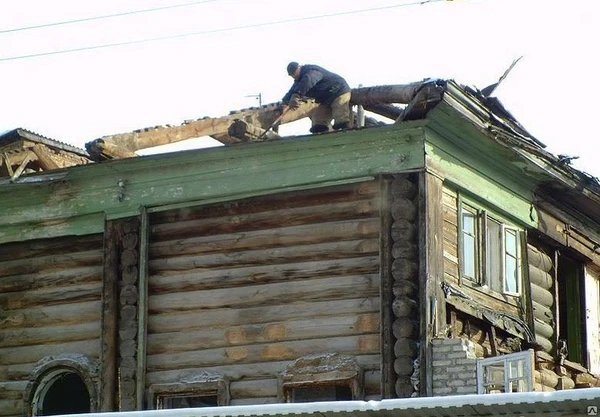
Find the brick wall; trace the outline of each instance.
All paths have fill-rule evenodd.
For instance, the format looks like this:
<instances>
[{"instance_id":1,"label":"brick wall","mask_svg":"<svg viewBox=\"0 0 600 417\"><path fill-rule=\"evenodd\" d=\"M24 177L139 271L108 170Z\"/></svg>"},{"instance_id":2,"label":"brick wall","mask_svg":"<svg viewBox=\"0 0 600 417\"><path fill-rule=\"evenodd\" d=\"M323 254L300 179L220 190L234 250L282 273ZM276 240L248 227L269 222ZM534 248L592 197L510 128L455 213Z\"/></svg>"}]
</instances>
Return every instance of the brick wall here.
<instances>
[{"instance_id":1,"label":"brick wall","mask_svg":"<svg viewBox=\"0 0 600 417\"><path fill-rule=\"evenodd\" d=\"M472 394L477 393L476 359L474 342L464 339L458 338L456 339L433 339L432 344L433 354L432 358L433 372L433 396L457 395Z\"/></svg>"}]
</instances>

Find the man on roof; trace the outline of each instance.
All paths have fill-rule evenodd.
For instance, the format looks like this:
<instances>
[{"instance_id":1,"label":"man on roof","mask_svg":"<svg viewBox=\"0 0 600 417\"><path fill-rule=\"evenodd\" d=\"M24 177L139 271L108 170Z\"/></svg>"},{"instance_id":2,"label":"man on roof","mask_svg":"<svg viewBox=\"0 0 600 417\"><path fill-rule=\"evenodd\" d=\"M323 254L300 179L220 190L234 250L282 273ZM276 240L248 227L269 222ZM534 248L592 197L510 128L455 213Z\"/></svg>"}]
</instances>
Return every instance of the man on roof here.
<instances>
[{"instance_id":1,"label":"man on roof","mask_svg":"<svg viewBox=\"0 0 600 417\"><path fill-rule=\"evenodd\" d=\"M316 133L329 131L330 122L334 119L333 130L340 130L349 128L351 89L344 78L319 66L309 64L301 65L296 62L290 62L287 67L287 72L295 81L282 100L283 104L291 109L297 108L303 98L312 98L319 104L312 118L312 126L309 132Z\"/></svg>"}]
</instances>

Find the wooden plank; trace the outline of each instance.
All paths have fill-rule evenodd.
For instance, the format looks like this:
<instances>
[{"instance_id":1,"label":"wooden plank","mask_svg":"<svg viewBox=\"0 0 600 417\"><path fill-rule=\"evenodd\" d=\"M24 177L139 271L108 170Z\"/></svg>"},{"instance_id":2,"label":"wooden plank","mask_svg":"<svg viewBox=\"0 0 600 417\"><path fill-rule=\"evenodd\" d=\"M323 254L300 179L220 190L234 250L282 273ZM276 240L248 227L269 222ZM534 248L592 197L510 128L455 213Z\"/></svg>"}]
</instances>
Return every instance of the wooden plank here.
<instances>
[{"instance_id":1,"label":"wooden plank","mask_svg":"<svg viewBox=\"0 0 600 417\"><path fill-rule=\"evenodd\" d=\"M164 354L149 355L147 359L148 372L196 367L209 367L239 363L253 363L271 361L293 360L299 357L318 352L337 352L350 355L372 354L379 353L380 345L379 333L354 336L337 337L326 339L315 339L253 345L249 345L212 349L197 350L172 354L168 353Z\"/></svg>"},{"instance_id":2,"label":"wooden plank","mask_svg":"<svg viewBox=\"0 0 600 417\"><path fill-rule=\"evenodd\" d=\"M146 392L145 385L148 333L148 283L149 279L148 275L149 243L150 230L149 217L146 208L142 208L140 216L139 237L139 263L138 286L139 295L138 300L138 311L137 344L136 358L137 362L136 377L136 410L144 410L144 396Z\"/></svg>"},{"instance_id":3,"label":"wooden plank","mask_svg":"<svg viewBox=\"0 0 600 417\"><path fill-rule=\"evenodd\" d=\"M161 295L150 295L149 300L149 313L154 314L170 311L183 311L193 309L204 309L221 308L226 306L238 308L256 306L267 303L272 304L288 303L290 294L294 294L294 302L300 302L333 299L353 298L358 294L364 298L378 296L379 292L378 274L366 275L349 276L342 279L338 277L313 279L299 282L291 282L250 286L243 288L237 288L217 289L205 291L194 291Z\"/></svg>"},{"instance_id":4,"label":"wooden plank","mask_svg":"<svg viewBox=\"0 0 600 417\"><path fill-rule=\"evenodd\" d=\"M304 320L275 321L262 324L223 326L219 328L210 328L192 331L152 334L148 336L148 355L173 353L221 347L295 340L313 339L375 333L379 331L380 321L377 313L367 314L342 316L314 317ZM238 313L243 314L243 310Z\"/></svg>"},{"instance_id":5,"label":"wooden plank","mask_svg":"<svg viewBox=\"0 0 600 417\"><path fill-rule=\"evenodd\" d=\"M184 331L191 331L222 326L258 324L270 323L275 316L278 320L295 320L303 318L308 318L355 314L364 314L379 311L379 297L338 300L334 303L329 300L308 302L299 304L291 304L285 303L277 305L268 305L245 308L241 310L228 307L208 310L193 310L149 316L148 330L150 334L167 332Z\"/></svg>"},{"instance_id":6,"label":"wooden plank","mask_svg":"<svg viewBox=\"0 0 600 417\"><path fill-rule=\"evenodd\" d=\"M60 238L37 240L29 240L3 244L0 251L0 262L17 260L18 259L28 259L34 261L45 259L52 265L52 257L48 257L48 252L55 255L64 254L69 254L73 252L86 252L95 250L102 251L102 242L103 236L101 235L70 236L67 238ZM0 271L3 271L2 275L5 275L3 267Z\"/></svg>"}]
</instances>

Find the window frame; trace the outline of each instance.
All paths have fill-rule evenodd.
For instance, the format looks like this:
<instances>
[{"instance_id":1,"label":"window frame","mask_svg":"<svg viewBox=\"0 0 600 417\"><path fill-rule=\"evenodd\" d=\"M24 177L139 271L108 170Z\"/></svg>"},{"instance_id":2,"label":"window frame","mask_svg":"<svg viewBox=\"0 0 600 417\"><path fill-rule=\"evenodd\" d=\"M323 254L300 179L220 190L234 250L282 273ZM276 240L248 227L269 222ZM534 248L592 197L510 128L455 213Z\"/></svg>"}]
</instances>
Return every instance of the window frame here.
<instances>
[{"instance_id":1,"label":"window frame","mask_svg":"<svg viewBox=\"0 0 600 417\"><path fill-rule=\"evenodd\" d=\"M502 365L503 372L504 376L502 382L504 389L501 393L512 393L513 391L507 391L507 387L511 387L513 382L524 381L528 390L515 392L529 392L534 391L534 375L535 353L533 349L515 353L486 358L477 360L477 394L488 394L486 387L486 383L484 379L486 368L499 365ZM523 361L523 376L511 377L510 373L511 367L511 363Z\"/></svg>"},{"instance_id":2,"label":"window frame","mask_svg":"<svg viewBox=\"0 0 600 417\"><path fill-rule=\"evenodd\" d=\"M471 287L479 289L489 294L507 296L511 299L520 298L523 294L523 283L526 270L524 263L525 243L525 230L521 227L494 212L490 213L482 205L465 198L459 192L458 197L458 235L459 281L461 285L465 284ZM465 234L466 234L464 218L466 212L474 218L475 233L474 240L476 247L472 256L475 270L474 277L469 276L465 270L468 260L465 251ZM514 231L516 253L511 254L516 266L516 279L514 283L516 291L512 291L507 285L509 281L508 277L507 252L507 231ZM492 274L490 270L491 264L489 255L492 254L490 242L490 221L498 225L497 253L493 254L497 267L497 274Z\"/></svg>"},{"instance_id":3,"label":"window frame","mask_svg":"<svg viewBox=\"0 0 600 417\"><path fill-rule=\"evenodd\" d=\"M163 400L170 398L193 397L217 397L217 406L228 406L230 401L229 386L229 381L225 378L221 376L201 376L196 380L192 379L185 381L173 383L153 384L148 388L147 399L148 397L148 405L155 409L171 409L163 407Z\"/></svg>"}]
</instances>

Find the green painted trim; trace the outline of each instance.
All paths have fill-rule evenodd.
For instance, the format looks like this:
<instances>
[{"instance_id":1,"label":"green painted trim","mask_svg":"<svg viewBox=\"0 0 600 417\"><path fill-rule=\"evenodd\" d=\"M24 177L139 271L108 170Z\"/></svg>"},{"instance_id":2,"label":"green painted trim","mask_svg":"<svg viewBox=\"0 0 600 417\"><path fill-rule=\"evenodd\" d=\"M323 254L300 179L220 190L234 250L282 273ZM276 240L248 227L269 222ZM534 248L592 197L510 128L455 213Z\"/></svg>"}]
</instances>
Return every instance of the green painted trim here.
<instances>
[{"instance_id":1,"label":"green painted trim","mask_svg":"<svg viewBox=\"0 0 600 417\"><path fill-rule=\"evenodd\" d=\"M94 213L88 215L52 220L41 220L37 222L33 222L17 224L4 224L0 225L0 243L22 241L72 235L83 235L103 233L105 218L104 213Z\"/></svg>"},{"instance_id":2,"label":"green painted trim","mask_svg":"<svg viewBox=\"0 0 600 417\"><path fill-rule=\"evenodd\" d=\"M195 203L202 204L298 189L304 189L359 180L386 173L394 173L424 168L424 135L422 123L408 123L401 125L341 132L304 138L286 139L275 142L257 143L206 149L120 160L69 168L65 177L55 181L34 184L11 184L10 188L0 186L0 197L6 202L0 215L0 242L17 238L14 231L2 232L5 227L20 229L28 236L30 224L41 225L38 219L43 218L50 222L71 223L71 217L101 215L113 219L139 214L142 206L158 210L164 206L174 207ZM98 224L93 226L74 223L68 227L78 234L89 229L102 231L103 223L96 220ZM36 236L55 236L63 233L60 229L36 231Z\"/></svg>"},{"instance_id":3,"label":"green painted trim","mask_svg":"<svg viewBox=\"0 0 600 417\"><path fill-rule=\"evenodd\" d=\"M463 194L483 203L488 204L490 209L521 225L537 228L538 219L532 204L533 194L519 184L515 184L511 176L507 176L495 169L477 154L470 154L466 150L454 147L435 132L428 130L426 134L426 163L428 168L443 176L446 186L459 190Z\"/></svg>"}]
</instances>

